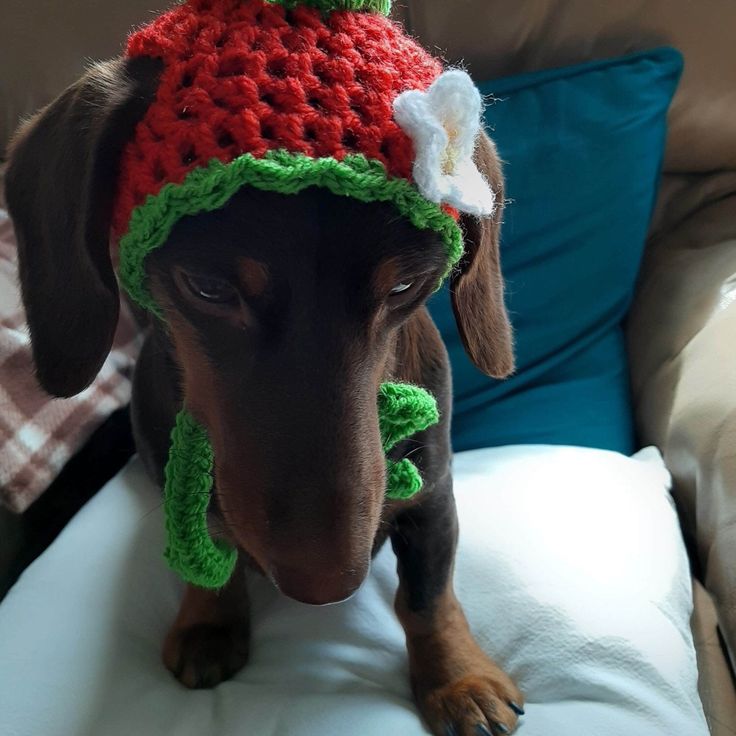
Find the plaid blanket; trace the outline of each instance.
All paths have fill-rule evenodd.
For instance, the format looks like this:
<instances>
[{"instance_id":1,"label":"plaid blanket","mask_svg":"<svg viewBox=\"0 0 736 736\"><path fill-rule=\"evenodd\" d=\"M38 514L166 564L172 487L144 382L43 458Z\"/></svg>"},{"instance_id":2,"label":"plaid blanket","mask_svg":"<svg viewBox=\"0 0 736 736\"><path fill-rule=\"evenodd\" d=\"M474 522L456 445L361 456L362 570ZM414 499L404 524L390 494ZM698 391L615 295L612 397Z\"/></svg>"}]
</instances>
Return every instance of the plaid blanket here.
<instances>
[{"instance_id":1,"label":"plaid blanket","mask_svg":"<svg viewBox=\"0 0 736 736\"><path fill-rule=\"evenodd\" d=\"M130 401L132 371L141 343L141 337L131 313L123 303L113 349L93 384L80 394L68 399L53 398L44 392L35 379L29 337L17 281L16 248L11 224L6 212L0 209L0 502L15 512L21 513L48 487L70 457L80 449L91 434L113 411Z\"/></svg>"}]
</instances>

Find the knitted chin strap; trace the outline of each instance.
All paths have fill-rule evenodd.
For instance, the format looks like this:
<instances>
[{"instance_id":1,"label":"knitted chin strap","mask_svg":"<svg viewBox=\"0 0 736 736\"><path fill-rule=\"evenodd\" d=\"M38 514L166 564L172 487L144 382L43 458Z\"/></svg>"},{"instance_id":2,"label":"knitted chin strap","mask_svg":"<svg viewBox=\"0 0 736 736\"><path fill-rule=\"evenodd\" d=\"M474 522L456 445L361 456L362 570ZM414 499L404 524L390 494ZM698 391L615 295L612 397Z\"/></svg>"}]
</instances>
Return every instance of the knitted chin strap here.
<instances>
[{"instance_id":1,"label":"knitted chin strap","mask_svg":"<svg viewBox=\"0 0 736 736\"><path fill-rule=\"evenodd\" d=\"M177 414L165 476L164 503L168 541L165 557L169 564L187 583L206 588L222 588L233 573L237 558L237 551L220 541L211 540L207 527L207 512L212 487L213 451L205 430L184 408ZM385 383L380 386L378 398L379 425L384 452L388 453L397 443L438 422L439 416L434 397L422 388L406 384ZM423 482L417 467L407 458L395 461L387 457L387 499L406 500L421 490Z\"/></svg>"}]
</instances>

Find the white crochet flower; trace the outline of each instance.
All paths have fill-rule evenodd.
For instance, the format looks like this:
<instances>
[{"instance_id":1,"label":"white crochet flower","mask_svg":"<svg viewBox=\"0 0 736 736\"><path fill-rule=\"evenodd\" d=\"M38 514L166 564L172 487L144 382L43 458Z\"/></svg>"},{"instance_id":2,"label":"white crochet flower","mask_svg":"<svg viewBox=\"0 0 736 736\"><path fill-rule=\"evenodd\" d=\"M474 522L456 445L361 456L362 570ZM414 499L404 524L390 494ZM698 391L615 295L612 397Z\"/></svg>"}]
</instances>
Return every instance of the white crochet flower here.
<instances>
[{"instance_id":1,"label":"white crochet flower","mask_svg":"<svg viewBox=\"0 0 736 736\"><path fill-rule=\"evenodd\" d=\"M413 174L417 186L424 197L433 202L450 204L459 211L479 216L493 213L495 197L493 192L472 159L476 139L480 129L482 103L480 93L467 73L454 68L441 74L426 91L410 90L397 95L393 105L395 121L413 140L415 151Z\"/></svg>"}]
</instances>

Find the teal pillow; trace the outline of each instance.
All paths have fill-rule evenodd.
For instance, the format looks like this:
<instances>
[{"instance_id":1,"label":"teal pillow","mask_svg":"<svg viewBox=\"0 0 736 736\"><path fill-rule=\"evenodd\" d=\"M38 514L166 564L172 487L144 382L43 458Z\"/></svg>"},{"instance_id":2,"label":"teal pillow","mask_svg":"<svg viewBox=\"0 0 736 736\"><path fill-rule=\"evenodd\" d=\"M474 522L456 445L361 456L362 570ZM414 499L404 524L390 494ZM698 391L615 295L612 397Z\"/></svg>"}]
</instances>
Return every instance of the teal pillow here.
<instances>
[{"instance_id":1,"label":"teal pillow","mask_svg":"<svg viewBox=\"0 0 736 736\"><path fill-rule=\"evenodd\" d=\"M454 387L453 442L455 451L517 443L572 444L631 453L635 448L623 323L631 300L656 195L666 135L666 114L682 70L682 57L675 49L662 48L625 57L480 83L481 92L497 100L486 108L485 122L504 162L508 197L502 233L501 258L507 285L507 304L515 331L517 374L504 381L491 380L478 371L465 355L452 317L447 286L430 301L430 310L450 352Z\"/></svg>"}]
</instances>

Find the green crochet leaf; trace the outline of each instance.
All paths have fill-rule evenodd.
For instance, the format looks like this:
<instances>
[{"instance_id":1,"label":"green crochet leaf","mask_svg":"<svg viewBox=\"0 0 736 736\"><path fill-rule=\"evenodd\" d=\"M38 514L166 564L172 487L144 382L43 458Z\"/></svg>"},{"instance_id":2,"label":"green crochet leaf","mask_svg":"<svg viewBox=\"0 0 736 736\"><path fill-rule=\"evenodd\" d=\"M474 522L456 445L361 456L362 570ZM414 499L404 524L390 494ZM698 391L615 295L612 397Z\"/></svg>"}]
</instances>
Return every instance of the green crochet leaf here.
<instances>
[{"instance_id":1,"label":"green crochet leaf","mask_svg":"<svg viewBox=\"0 0 736 736\"><path fill-rule=\"evenodd\" d=\"M364 202L382 201L389 202L417 228L433 230L441 235L448 254L447 276L464 253L462 233L456 221L438 205L426 200L408 180L389 177L382 163L359 154L347 156L341 161L328 157L316 159L282 150L268 152L262 159L245 153L227 164L213 158L207 166L193 169L181 184L169 183L132 211L128 232L120 240L119 276L126 291L139 305L162 317L161 311L148 290L146 282L145 259L149 253L164 244L176 222L185 216L220 209L244 185L285 194L296 194L309 187L324 187L336 195L349 196Z\"/></svg>"},{"instance_id":2,"label":"green crochet leaf","mask_svg":"<svg viewBox=\"0 0 736 736\"><path fill-rule=\"evenodd\" d=\"M418 432L426 429L440 420L435 398L424 389L409 384L383 383L379 389L378 402L379 423L384 452L388 452L400 441Z\"/></svg>"},{"instance_id":3,"label":"green crochet leaf","mask_svg":"<svg viewBox=\"0 0 736 736\"><path fill-rule=\"evenodd\" d=\"M392 0L265 0L268 2L284 5L286 8L291 9L299 5L305 5L317 8L323 12L329 12L335 10L345 10L371 12L376 12L385 15L389 15L391 8Z\"/></svg>"},{"instance_id":4,"label":"green crochet leaf","mask_svg":"<svg viewBox=\"0 0 736 736\"><path fill-rule=\"evenodd\" d=\"M383 383L379 389L378 402L379 425L384 452L388 453L396 444L418 432L423 431L440 420L435 398L426 390L409 384ZM397 462L387 458L387 488L386 497L392 500L406 500L421 490L423 484L421 476L417 468L409 459L405 458Z\"/></svg>"},{"instance_id":5,"label":"green crochet leaf","mask_svg":"<svg viewBox=\"0 0 736 736\"><path fill-rule=\"evenodd\" d=\"M237 558L237 551L210 538L207 526L207 513L212 485L213 451L205 429L184 409L177 414L165 475L164 504L168 542L165 557L170 565L186 582L205 588L222 588L233 573ZM426 390L407 384L383 383L380 388L378 399L379 423L384 451L388 452L396 443L437 422L439 417L435 399ZM422 489L422 478L416 467L407 457L397 461L387 458L387 499L406 501Z\"/></svg>"},{"instance_id":6,"label":"green crochet leaf","mask_svg":"<svg viewBox=\"0 0 736 736\"><path fill-rule=\"evenodd\" d=\"M397 462L387 459L387 488L386 497L392 500L408 500L421 490L423 483L421 476L416 466L409 459L405 458Z\"/></svg>"}]
</instances>

